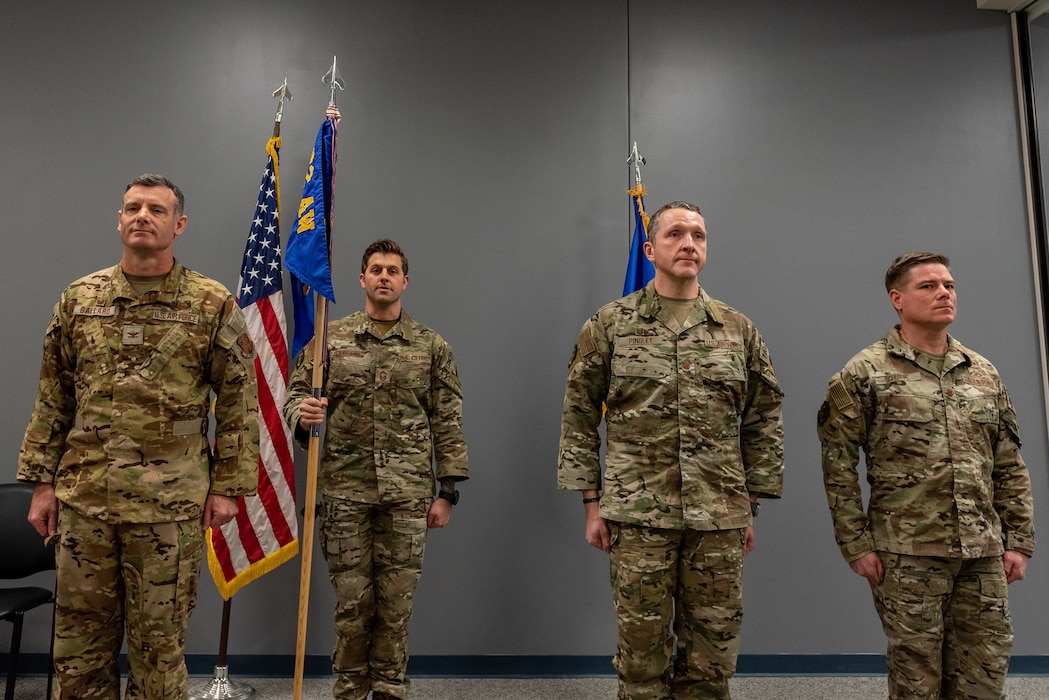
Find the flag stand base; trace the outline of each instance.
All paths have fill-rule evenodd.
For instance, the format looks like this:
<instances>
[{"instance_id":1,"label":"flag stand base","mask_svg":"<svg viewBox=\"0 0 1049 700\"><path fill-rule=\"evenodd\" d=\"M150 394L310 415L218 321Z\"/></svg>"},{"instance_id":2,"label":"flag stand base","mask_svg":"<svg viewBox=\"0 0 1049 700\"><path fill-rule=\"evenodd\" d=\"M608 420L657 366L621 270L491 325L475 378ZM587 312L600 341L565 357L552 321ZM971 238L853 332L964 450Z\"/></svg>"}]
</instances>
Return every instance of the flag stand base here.
<instances>
[{"instance_id":1,"label":"flag stand base","mask_svg":"<svg viewBox=\"0 0 1049 700\"><path fill-rule=\"evenodd\" d=\"M255 698L256 690L250 685L233 681L228 678L228 666L216 666L213 679L202 690L195 692L191 692L189 696L190 700L237 700Z\"/></svg>"}]
</instances>

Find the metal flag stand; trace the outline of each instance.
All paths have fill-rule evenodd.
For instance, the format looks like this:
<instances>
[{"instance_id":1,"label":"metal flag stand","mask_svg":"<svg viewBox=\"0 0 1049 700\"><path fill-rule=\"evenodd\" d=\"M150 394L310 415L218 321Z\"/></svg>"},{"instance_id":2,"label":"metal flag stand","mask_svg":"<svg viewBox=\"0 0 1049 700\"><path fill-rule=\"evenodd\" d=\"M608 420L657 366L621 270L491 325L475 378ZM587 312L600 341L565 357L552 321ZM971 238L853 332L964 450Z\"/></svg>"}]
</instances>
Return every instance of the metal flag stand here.
<instances>
[{"instance_id":1,"label":"metal flag stand","mask_svg":"<svg viewBox=\"0 0 1049 700\"><path fill-rule=\"evenodd\" d=\"M229 679L228 674L227 651L231 598L224 601L221 625L219 654L213 677L205 687L198 691L189 693L189 700L247 700L256 696L256 690L250 685ZM279 137L284 102L292 100L292 95L288 89L286 77L281 87L273 92L273 97L279 100L274 122L273 137Z\"/></svg>"},{"instance_id":2,"label":"metal flag stand","mask_svg":"<svg viewBox=\"0 0 1049 700\"><path fill-rule=\"evenodd\" d=\"M225 600L222 618L219 656L212 680L201 691L189 693L190 700L245 700L256 697L256 690L250 685L228 679L228 669L226 652L228 633L230 609L230 600Z\"/></svg>"}]
</instances>

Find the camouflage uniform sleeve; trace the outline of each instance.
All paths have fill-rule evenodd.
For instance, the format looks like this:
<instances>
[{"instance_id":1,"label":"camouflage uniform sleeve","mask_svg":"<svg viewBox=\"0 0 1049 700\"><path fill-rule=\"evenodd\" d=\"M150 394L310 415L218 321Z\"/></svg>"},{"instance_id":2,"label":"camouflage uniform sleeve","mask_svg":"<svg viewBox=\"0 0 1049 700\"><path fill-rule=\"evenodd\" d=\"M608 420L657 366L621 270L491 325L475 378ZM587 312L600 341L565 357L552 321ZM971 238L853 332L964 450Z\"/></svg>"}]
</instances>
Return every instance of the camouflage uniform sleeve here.
<instances>
[{"instance_id":1,"label":"camouflage uniform sleeve","mask_svg":"<svg viewBox=\"0 0 1049 700\"><path fill-rule=\"evenodd\" d=\"M1035 549L1035 537L1033 521L1033 496L1029 472L1020 454L1020 439L1015 411L1005 386L1001 385L998 397L999 411L999 426L997 439L994 446L994 462L992 476L995 509L1001 519L1006 549L1020 552L1031 557Z\"/></svg>"},{"instance_id":2,"label":"camouflage uniform sleeve","mask_svg":"<svg viewBox=\"0 0 1049 700\"><path fill-rule=\"evenodd\" d=\"M760 335L755 330L750 342L748 375L747 402L741 417L740 430L740 445L746 476L748 492L779 499L782 495L784 465L782 415L783 392L775 375L767 347Z\"/></svg>"},{"instance_id":3,"label":"camouflage uniform sleeve","mask_svg":"<svg viewBox=\"0 0 1049 700\"><path fill-rule=\"evenodd\" d=\"M462 428L462 417L463 395L452 348L441 339L436 345L433 352L433 370L431 374L430 402L431 412L429 419L432 438L437 480L452 477L458 481L468 479L468 465L467 448Z\"/></svg>"},{"instance_id":4,"label":"camouflage uniform sleeve","mask_svg":"<svg viewBox=\"0 0 1049 700\"><path fill-rule=\"evenodd\" d=\"M225 301L219 321L221 325L218 331L209 366L209 382L215 394L214 412L216 417L214 461L212 466L210 493L232 497L255 494L257 488L259 447L258 400L254 368L255 350L249 335L244 316L230 295Z\"/></svg>"},{"instance_id":5,"label":"camouflage uniform sleeve","mask_svg":"<svg viewBox=\"0 0 1049 700\"><path fill-rule=\"evenodd\" d=\"M557 477L558 488L569 490L601 489L600 440L599 428L610 380L611 346L597 314L585 323L575 344L569 366L563 407Z\"/></svg>"},{"instance_id":6,"label":"camouflage uniform sleeve","mask_svg":"<svg viewBox=\"0 0 1049 700\"><path fill-rule=\"evenodd\" d=\"M290 376L282 411L284 419L293 432L295 441L304 449L308 448L309 432L299 427L299 407L303 399L313 396L312 381L313 372L314 338L301 350L295 359L295 363Z\"/></svg>"},{"instance_id":7,"label":"camouflage uniform sleeve","mask_svg":"<svg viewBox=\"0 0 1049 700\"><path fill-rule=\"evenodd\" d=\"M68 345L63 323L63 303L61 300L54 308L45 336L38 386L38 391L32 415L24 436L20 451L17 479L21 481L52 483L64 450L65 440L75 416L75 390L73 378L74 363L72 350Z\"/></svg>"},{"instance_id":8,"label":"camouflage uniform sleeve","mask_svg":"<svg viewBox=\"0 0 1049 700\"><path fill-rule=\"evenodd\" d=\"M858 471L860 447L865 444L871 403L859 386L859 382L847 370L832 376L827 396L818 413L818 433L822 448L822 463L825 491L833 522L837 542L845 559L850 562L876 550L868 516L864 510Z\"/></svg>"}]
</instances>

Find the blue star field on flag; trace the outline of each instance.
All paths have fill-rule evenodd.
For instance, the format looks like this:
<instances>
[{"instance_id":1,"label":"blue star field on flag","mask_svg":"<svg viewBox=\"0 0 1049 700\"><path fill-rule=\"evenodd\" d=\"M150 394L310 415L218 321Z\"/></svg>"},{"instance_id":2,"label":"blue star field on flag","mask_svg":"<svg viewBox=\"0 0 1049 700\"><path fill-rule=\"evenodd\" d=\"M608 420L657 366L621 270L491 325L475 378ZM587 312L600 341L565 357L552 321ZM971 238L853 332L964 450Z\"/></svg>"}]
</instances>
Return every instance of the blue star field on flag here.
<instances>
[{"instance_id":1,"label":"blue star field on flag","mask_svg":"<svg viewBox=\"0 0 1049 700\"><path fill-rule=\"evenodd\" d=\"M273 158L270 156L263 176L256 210L247 241L237 294L239 306L245 308L263 298L282 290L282 270L278 213Z\"/></svg>"}]
</instances>

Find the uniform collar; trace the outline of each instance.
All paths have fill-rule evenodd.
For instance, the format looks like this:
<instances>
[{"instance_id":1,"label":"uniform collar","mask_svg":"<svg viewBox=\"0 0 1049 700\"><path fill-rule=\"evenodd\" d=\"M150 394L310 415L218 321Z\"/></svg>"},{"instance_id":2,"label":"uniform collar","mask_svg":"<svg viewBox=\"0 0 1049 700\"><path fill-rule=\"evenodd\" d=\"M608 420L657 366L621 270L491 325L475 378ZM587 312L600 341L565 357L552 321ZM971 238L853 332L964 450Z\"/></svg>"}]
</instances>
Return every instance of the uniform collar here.
<instances>
[{"instance_id":1,"label":"uniform collar","mask_svg":"<svg viewBox=\"0 0 1049 700\"><path fill-rule=\"evenodd\" d=\"M367 333L380 340L389 336L401 336L410 343L414 338L413 321L407 313L402 308L399 320L394 324L385 336L381 334L365 310L358 311L353 326L354 333L359 335Z\"/></svg>"},{"instance_id":2,"label":"uniform collar","mask_svg":"<svg viewBox=\"0 0 1049 700\"><path fill-rule=\"evenodd\" d=\"M662 299L654 287L654 281L650 281L645 287L637 292L636 305L639 315L646 319L655 320L671 328L676 328L677 324L672 311L662 303ZM719 325L724 325L724 320L719 310L714 306L712 298L701 287L698 297L682 330L709 321Z\"/></svg>"},{"instance_id":3,"label":"uniform collar","mask_svg":"<svg viewBox=\"0 0 1049 700\"><path fill-rule=\"evenodd\" d=\"M112 272L111 300L123 299L136 301L149 295L153 295L153 301L169 304L175 302L179 295L185 269L176 259L171 269L156 288L142 295L135 290L125 276L121 263L117 263Z\"/></svg>"},{"instance_id":4,"label":"uniform collar","mask_svg":"<svg viewBox=\"0 0 1049 700\"><path fill-rule=\"evenodd\" d=\"M906 342L902 337L899 323L889 331L885 337L886 346L889 353L906 359L924 368L929 369L924 362L925 353ZM966 349L948 333L948 346L944 358L943 369L945 373L960 365L970 364L971 359Z\"/></svg>"}]
</instances>

